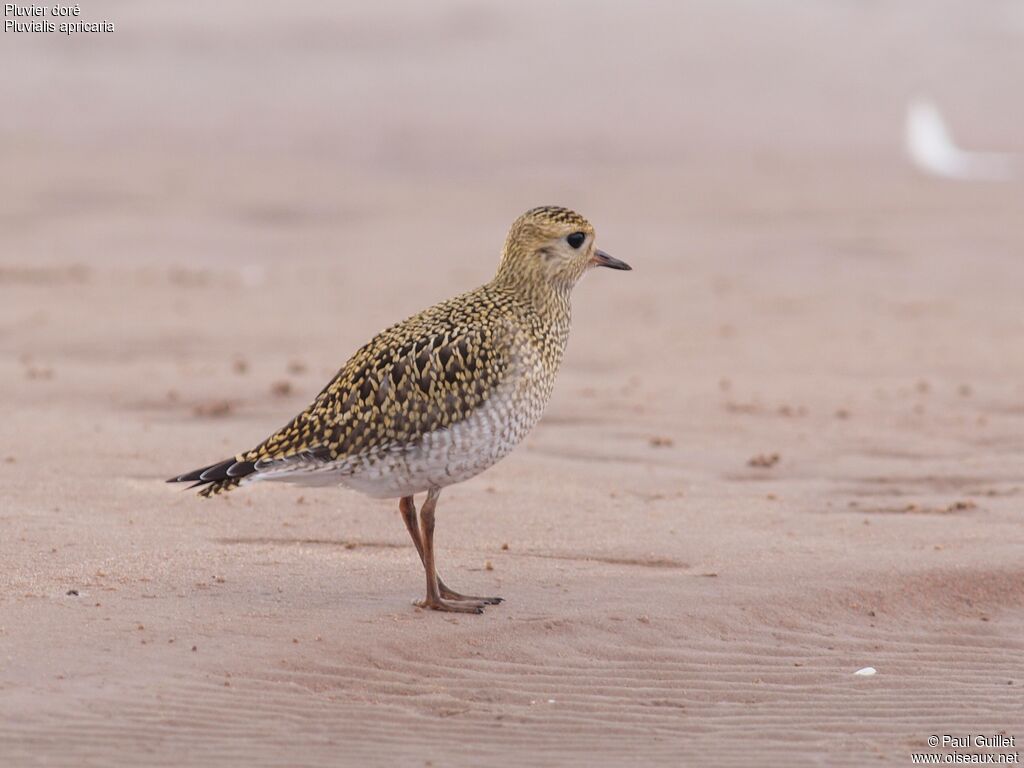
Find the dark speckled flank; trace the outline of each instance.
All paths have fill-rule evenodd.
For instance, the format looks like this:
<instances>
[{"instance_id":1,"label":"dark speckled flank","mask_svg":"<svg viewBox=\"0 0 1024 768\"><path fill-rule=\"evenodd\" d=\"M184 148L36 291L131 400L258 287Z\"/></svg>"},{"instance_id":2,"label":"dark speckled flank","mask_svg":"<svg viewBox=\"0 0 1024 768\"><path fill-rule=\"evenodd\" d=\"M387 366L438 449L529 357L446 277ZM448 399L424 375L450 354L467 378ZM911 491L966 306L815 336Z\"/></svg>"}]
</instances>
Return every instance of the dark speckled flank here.
<instances>
[{"instance_id":1,"label":"dark speckled flank","mask_svg":"<svg viewBox=\"0 0 1024 768\"><path fill-rule=\"evenodd\" d=\"M487 288L447 301L386 330L357 352L304 412L242 458L262 460L262 468L271 460L314 449L332 460L413 442L425 434L450 426L482 403L505 377L515 346L528 342L513 331L516 311L509 297Z\"/></svg>"}]
</instances>

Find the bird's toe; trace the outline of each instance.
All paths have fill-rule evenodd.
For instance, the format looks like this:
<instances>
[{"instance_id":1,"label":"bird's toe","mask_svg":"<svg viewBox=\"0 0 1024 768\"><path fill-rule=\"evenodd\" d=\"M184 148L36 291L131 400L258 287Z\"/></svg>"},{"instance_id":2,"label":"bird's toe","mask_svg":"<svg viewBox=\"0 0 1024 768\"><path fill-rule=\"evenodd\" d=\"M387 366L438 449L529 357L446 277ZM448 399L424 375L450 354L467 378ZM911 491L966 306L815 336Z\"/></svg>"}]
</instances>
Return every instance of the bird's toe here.
<instances>
[{"instance_id":1,"label":"bird's toe","mask_svg":"<svg viewBox=\"0 0 1024 768\"><path fill-rule=\"evenodd\" d=\"M485 602L474 600L461 600L457 601L438 598L433 600L429 599L420 600L413 603L418 607L435 611L477 614L482 614L485 606Z\"/></svg>"},{"instance_id":2,"label":"bird's toe","mask_svg":"<svg viewBox=\"0 0 1024 768\"><path fill-rule=\"evenodd\" d=\"M486 596L466 595L456 592L445 586L442 586L440 592L442 598L446 600L478 602L487 605L496 605L504 602L504 598L496 596Z\"/></svg>"}]
</instances>

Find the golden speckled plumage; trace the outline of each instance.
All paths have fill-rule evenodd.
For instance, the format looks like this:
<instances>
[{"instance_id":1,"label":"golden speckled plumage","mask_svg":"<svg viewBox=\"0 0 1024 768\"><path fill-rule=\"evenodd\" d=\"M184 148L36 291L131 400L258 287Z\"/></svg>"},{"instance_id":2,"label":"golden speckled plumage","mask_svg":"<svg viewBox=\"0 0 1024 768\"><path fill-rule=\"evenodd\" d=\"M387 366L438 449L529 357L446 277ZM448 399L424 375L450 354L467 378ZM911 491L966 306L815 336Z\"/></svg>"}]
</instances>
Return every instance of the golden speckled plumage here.
<instances>
[{"instance_id":1,"label":"golden speckled plumage","mask_svg":"<svg viewBox=\"0 0 1024 768\"><path fill-rule=\"evenodd\" d=\"M507 454L533 428L550 396L570 331L570 289L591 266L630 267L593 248L593 228L582 216L566 208L549 206L532 209L515 221L508 234L496 276L484 286L434 306L387 329L359 349L305 410L254 448L225 461L173 478L172 482L192 481L207 497L256 479L277 479L310 484L342 484L373 495L402 497L404 515L414 493L429 490L430 516L440 488L475 475ZM409 529L426 565L426 551L413 527ZM455 595L441 583L441 594Z\"/></svg>"},{"instance_id":2,"label":"golden speckled plumage","mask_svg":"<svg viewBox=\"0 0 1024 768\"><path fill-rule=\"evenodd\" d=\"M417 444L424 436L450 427L478 408L500 387L515 361L537 368L536 383L522 395L549 395L567 337L568 323L546 326L532 320L530 310L512 291L489 285L437 305L386 330L360 349L302 413L253 449L234 458L237 464L252 464L256 473L295 468L309 471L359 456L370 462L376 457ZM238 485L238 477L209 484L201 493L208 495Z\"/></svg>"}]
</instances>

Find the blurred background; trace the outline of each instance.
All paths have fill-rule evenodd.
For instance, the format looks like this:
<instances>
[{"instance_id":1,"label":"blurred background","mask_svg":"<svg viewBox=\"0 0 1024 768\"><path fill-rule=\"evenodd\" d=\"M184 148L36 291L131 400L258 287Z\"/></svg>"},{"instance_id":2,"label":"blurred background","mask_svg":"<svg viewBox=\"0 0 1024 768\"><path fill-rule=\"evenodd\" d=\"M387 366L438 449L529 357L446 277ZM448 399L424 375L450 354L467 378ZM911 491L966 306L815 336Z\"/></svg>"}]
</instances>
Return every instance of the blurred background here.
<instances>
[{"instance_id":1,"label":"blurred background","mask_svg":"<svg viewBox=\"0 0 1024 768\"><path fill-rule=\"evenodd\" d=\"M506 225L523 209L549 201L577 207L596 221L604 246L640 264L666 259L656 282L680 280L699 259L760 270L766 262L815 269L839 248L849 260L892 259L918 222L913 255L951 248L965 259L1011 251L1001 213L1019 214L1021 187L952 186L918 179L904 157L902 133L906 104L919 93L936 98L960 139L978 146L1021 150L1024 9L1017 2L854 2L520 3L512 6L470 2L349 4L139 3L98 0L83 6L83 20L112 20L116 33L3 35L0 125L4 220L0 257L8 267L73 263L87 268L181 266L226 270L248 267L249 283L307 279L313 302L341 301L372 313L386 284L422 285L424 293L487 277ZM295 269L298 262L359 268L365 290L351 292ZM944 207L971 210L969 234L941 214ZM286 313L261 317L263 323L286 323Z\"/></svg>"},{"instance_id":2,"label":"blurred background","mask_svg":"<svg viewBox=\"0 0 1024 768\"><path fill-rule=\"evenodd\" d=\"M617 239L628 231L632 251L668 247L661 230L671 231L680 260L705 231L764 226L765 211L833 213L853 186L871 198L850 214L887 211L877 198L888 195L912 216L915 200L932 191L914 181L902 154L902 121L909 98L923 92L938 100L961 138L981 146L1020 149L1023 10L1016 2L855 2L519 3L513 8L491 3L309 3L257 7L247 3L136 3L99 0L83 6L82 20L114 20L118 31L107 34L4 34L1 132L4 167L4 258L67 259L123 258L134 263L220 263L236 257L264 265L301 253L345 259L357 252L384 256L417 244L416 229L427 224L448 229L447 243L430 243L432 261L444 249L483 246L459 221L500 229L520 210L542 200L563 200L591 213ZM849 231L872 229L851 215ZM218 243L196 235L214 226Z\"/></svg>"}]
</instances>

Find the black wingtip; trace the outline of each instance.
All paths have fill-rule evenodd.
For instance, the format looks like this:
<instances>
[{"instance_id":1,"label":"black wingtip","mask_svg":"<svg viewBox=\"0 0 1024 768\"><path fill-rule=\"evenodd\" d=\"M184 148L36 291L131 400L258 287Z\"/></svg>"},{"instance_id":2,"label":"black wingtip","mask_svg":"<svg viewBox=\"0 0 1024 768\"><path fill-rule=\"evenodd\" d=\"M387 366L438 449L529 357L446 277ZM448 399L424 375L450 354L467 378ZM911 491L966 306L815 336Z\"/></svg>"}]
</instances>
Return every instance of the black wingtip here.
<instances>
[{"instance_id":1,"label":"black wingtip","mask_svg":"<svg viewBox=\"0 0 1024 768\"><path fill-rule=\"evenodd\" d=\"M249 461L235 461L232 465L227 468L227 476L233 478L239 478L247 476L255 471L255 462Z\"/></svg>"},{"instance_id":2,"label":"black wingtip","mask_svg":"<svg viewBox=\"0 0 1024 768\"><path fill-rule=\"evenodd\" d=\"M255 463L251 461L241 461L234 457L229 459L170 478L165 482L170 483L190 482L195 483L190 488L196 487L219 481L230 480L239 480L255 471Z\"/></svg>"},{"instance_id":3,"label":"black wingtip","mask_svg":"<svg viewBox=\"0 0 1024 768\"><path fill-rule=\"evenodd\" d=\"M214 481L229 478L228 469L235 463L236 459L232 458L207 467L202 471L197 479L200 481Z\"/></svg>"}]
</instances>

